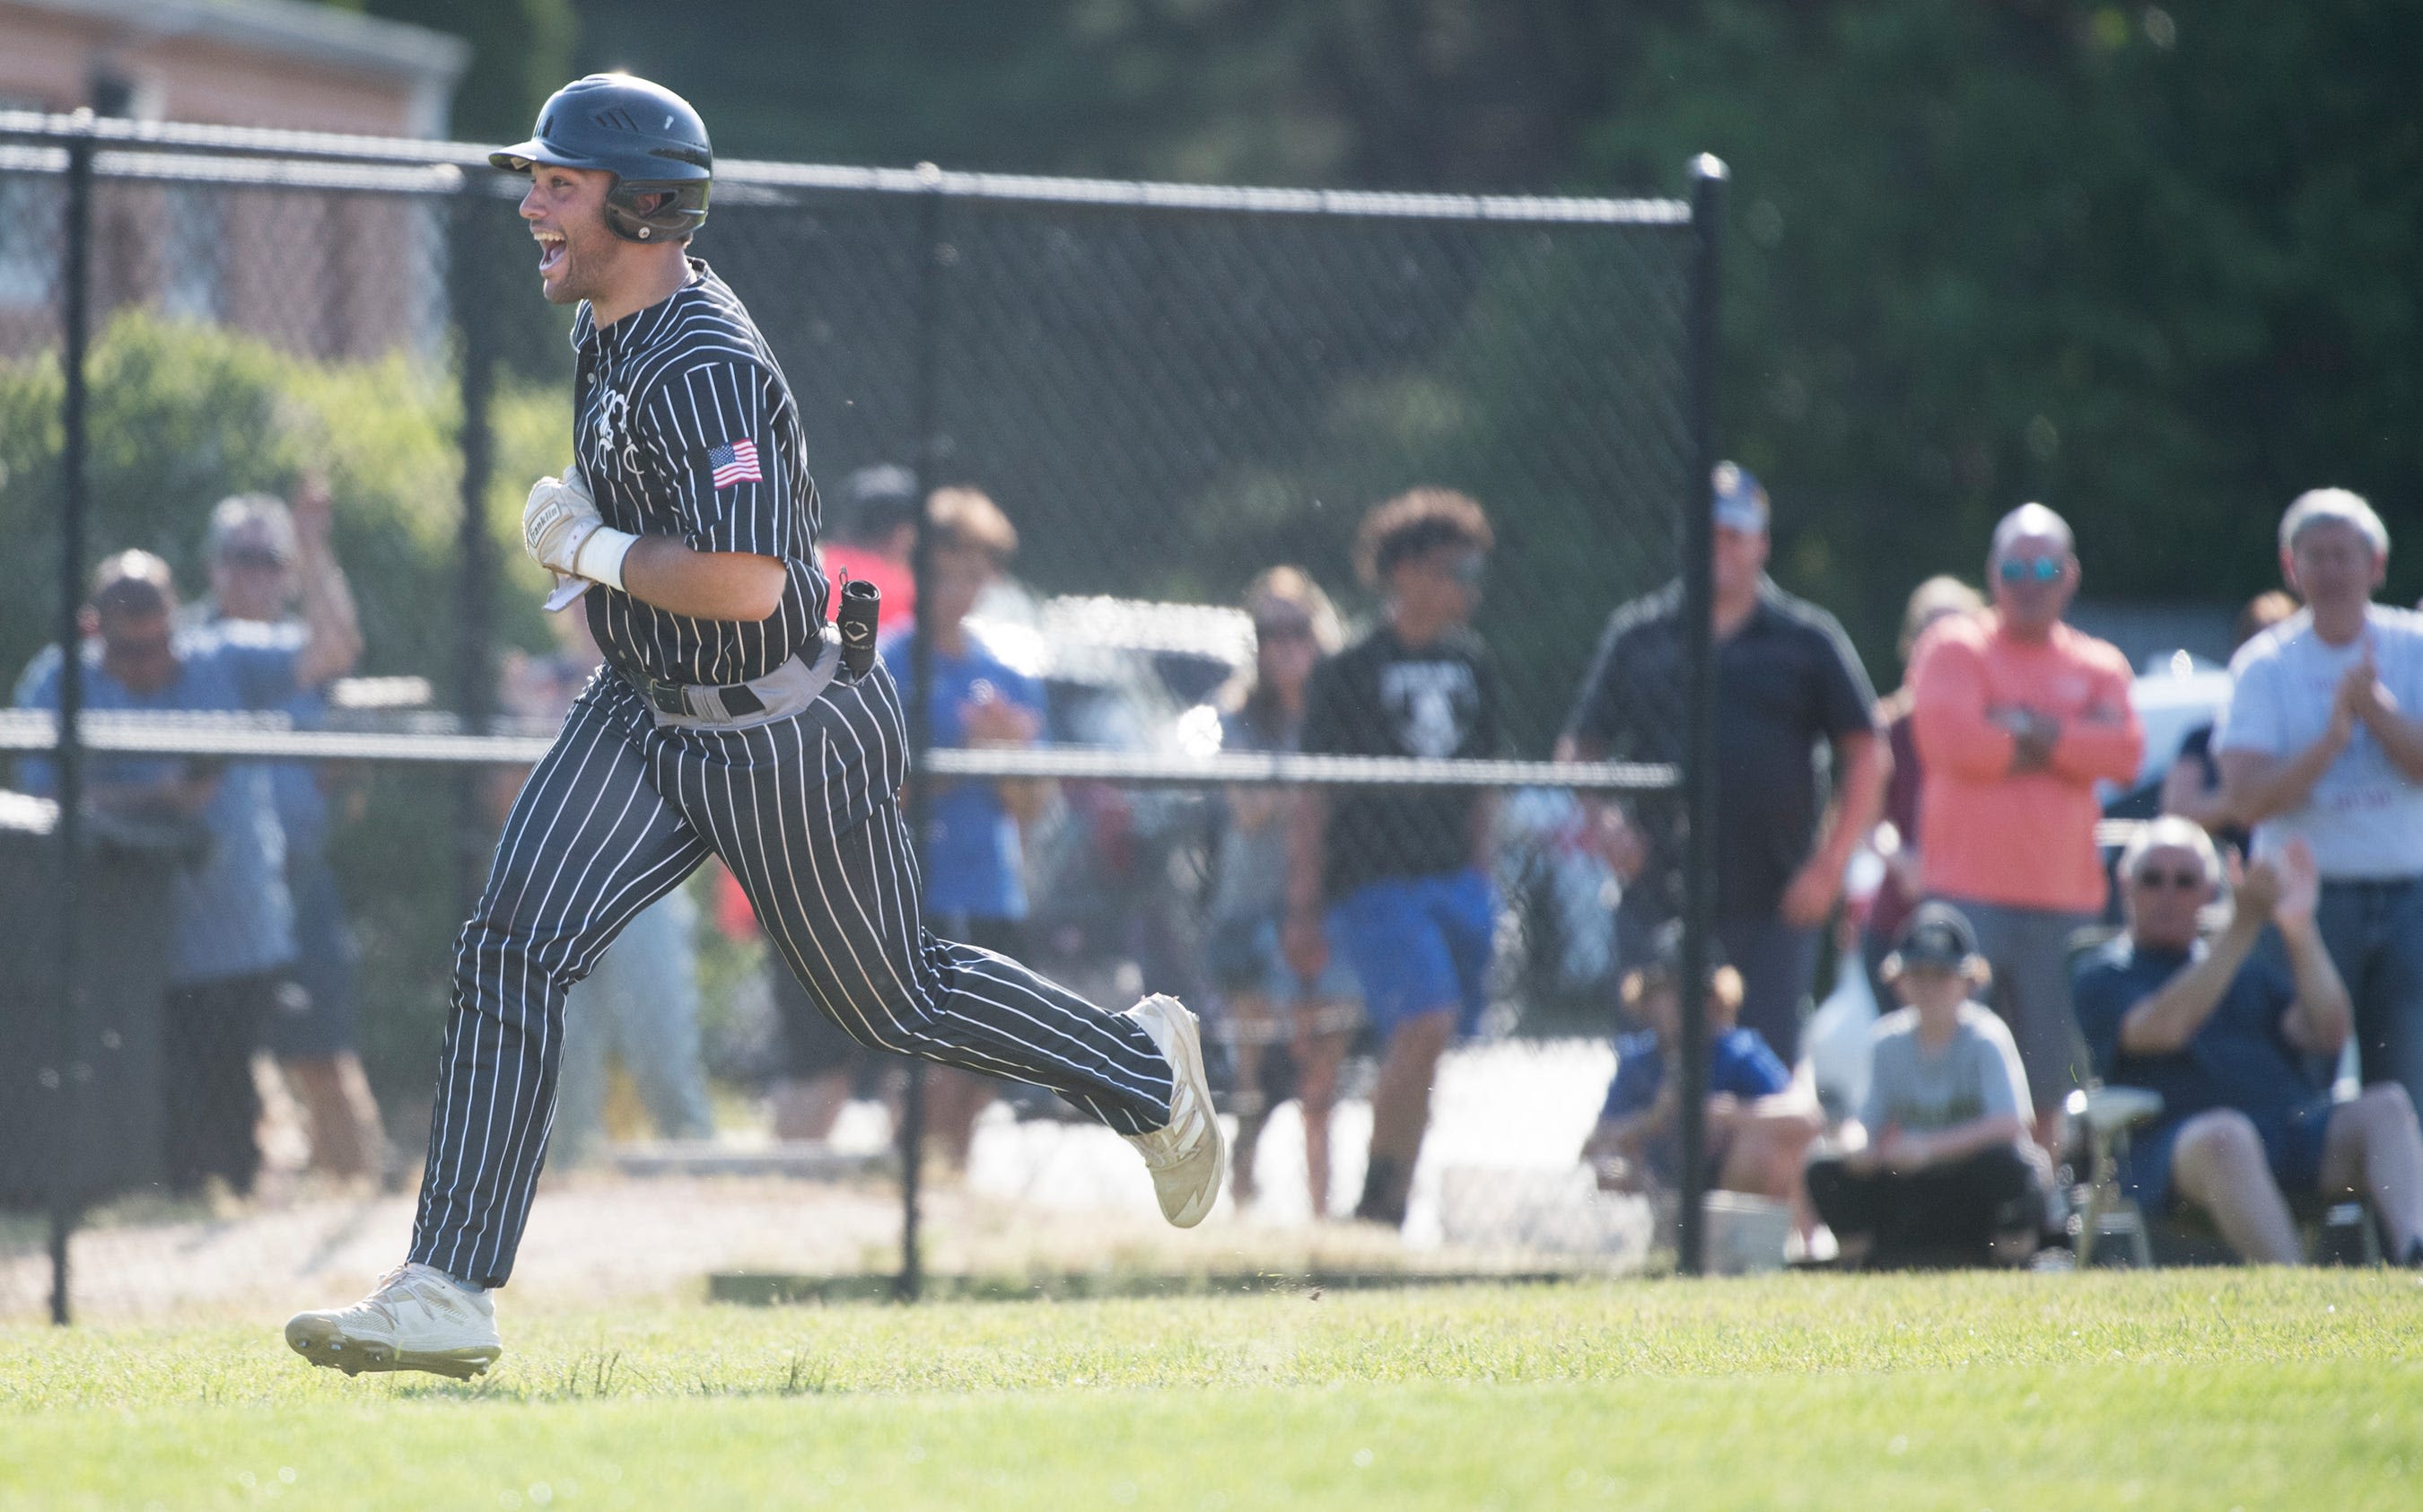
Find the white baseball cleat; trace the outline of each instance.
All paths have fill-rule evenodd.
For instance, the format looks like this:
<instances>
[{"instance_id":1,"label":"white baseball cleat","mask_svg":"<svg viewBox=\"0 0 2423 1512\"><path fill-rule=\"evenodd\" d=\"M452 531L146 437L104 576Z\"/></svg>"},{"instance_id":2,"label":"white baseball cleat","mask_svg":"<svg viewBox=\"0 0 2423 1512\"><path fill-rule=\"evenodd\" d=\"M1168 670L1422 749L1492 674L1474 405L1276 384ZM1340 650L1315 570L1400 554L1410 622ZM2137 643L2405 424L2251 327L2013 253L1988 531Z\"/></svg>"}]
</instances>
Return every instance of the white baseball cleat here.
<instances>
[{"instance_id":1,"label":"white baseball cleat","mask_svg":"<svg viewBox=\"0 0 2423 1512\"><path fill-rule=\"evenodd\" d=\"M1174 1070L1170 1123L1151 1132L1125 1136L1145 1157L1164 1218L1175 1226L1191 1227L1200 1222L1216 1201L1226 1166L1226 1140L1212 1100L1203 1061L1196 1016L1172 997L1155 994L1141 1000L1128 1015L1145 1028Z\"/></svg>"},{"instance_id":2,"label":"white baseball cleat","mask_svg":"<svg viewBox=\"0 0 2423 1512\"><path fill-rule=\"evenodd\" d=\"M419 1263L406 1263L387 1273L370 1295L349 1308L299 1313L286 1324L285 1336L291 1347L316 1365L342 1369L349 1377L367 1371L420 1370L465 1380L487 1370L502 1354L491 1297L485 1292L467 1292L441 1271Z\"/></svg>"}]
</instances>

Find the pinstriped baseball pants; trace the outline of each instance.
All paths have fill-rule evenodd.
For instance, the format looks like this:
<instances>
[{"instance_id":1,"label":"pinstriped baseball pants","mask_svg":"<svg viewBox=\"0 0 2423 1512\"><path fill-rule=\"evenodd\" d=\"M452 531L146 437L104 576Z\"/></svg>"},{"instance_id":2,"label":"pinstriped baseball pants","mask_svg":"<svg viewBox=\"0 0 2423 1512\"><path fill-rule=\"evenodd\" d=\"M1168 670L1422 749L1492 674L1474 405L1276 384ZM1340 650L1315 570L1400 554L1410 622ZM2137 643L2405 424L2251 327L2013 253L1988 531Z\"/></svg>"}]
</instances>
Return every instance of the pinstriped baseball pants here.
<instances>
[{"instance_id":1,"label":"pinstriped baseball pants","mask_svg":"<svg viewBox=\"0 0 2423 1512\"><path fill-rule=\"evenodd\" d=\"M555 745L528 780L509 816L480 903L456 941L450 1019L410 1257L478 1284L500 1285L510 1274L551 1126L567 987L582 979L630 917L678 884L711 853L725 860L751 900L769 940L819 1005L861 1044L1049 1087L1122 1134L1158 1128L1169 1120L1172 1071L1145 1031L999 954L935 938L921 926L917 869L895 797L907 771L905 728L896 688L879 663L857 682L836 682L801 716L741 731L659 730L640 696L615 675L601 672L574 704Z\"/></svg>"}]
</instances>

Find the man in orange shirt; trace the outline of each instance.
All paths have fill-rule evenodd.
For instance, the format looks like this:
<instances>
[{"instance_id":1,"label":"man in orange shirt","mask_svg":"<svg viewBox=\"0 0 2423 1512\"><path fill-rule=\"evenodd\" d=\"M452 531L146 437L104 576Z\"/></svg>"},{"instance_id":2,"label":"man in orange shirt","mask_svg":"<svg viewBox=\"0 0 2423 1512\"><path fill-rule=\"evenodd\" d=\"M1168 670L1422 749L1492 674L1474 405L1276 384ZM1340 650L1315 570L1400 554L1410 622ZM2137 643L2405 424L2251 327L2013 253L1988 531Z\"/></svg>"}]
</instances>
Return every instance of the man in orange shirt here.
<instances>
[{"instance_id":1,"label":"man in orange shirt","mask_svg":"<svg viewBox=\"0 0 2423 1512\"><path fill-rule=\"evenodd\" d=\"M2143 753L2144 732L2130 701L2130 669L2119 650L2062 622L2081 579L2072 532L2057 513L2033 502L2011 512L1997 525L1987 567L1995 606L1983 614L1946 619L1925 636L1912 671L1914 730L1927 780L1921 806L1925 891L1956 906L1973 925L1993 974L1992 1003L2013 1031L2035 1104L2035 1136L2049 1151L2058 1145L2061 1105L2085 1062L2068 1003L2067 955L2073 935L2102 913L2108 886L2093 831L2100 814L2095 785L2133 780Z\"/></svg>"}]
</instances>

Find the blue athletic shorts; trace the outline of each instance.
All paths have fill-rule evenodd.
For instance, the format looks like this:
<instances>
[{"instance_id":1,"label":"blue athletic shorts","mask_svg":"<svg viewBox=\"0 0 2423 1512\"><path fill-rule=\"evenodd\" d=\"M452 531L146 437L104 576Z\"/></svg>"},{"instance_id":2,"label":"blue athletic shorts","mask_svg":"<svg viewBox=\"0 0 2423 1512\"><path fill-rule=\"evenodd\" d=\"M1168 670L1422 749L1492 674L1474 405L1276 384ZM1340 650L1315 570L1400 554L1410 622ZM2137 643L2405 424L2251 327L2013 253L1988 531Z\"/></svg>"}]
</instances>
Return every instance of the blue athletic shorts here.
<instances>
[{"instance_id":1,"label":"blue athletic shorts","mask_svg":"<svg viewBox=\"0 0 2423 1512\"><path fill-rule=\"evenodd\" d=\"M1338 905L1334 916L1344 937L1373 1029L1384 1041L1407 1020L1440 1011L1455 1011L1459 1032L1472 1033L1485 1006L1486 982L1492 953L1496 911L1494 890L1483 873L1467 869L1459 873L1374 881L1349 894Z\"/></svg>"},{"instance_id":2,"label":"blue athletic shorts","mask_svg":"<svg viewBox=\"0 0 2423 1512\"><path fill-rule=\"evenodd\" d=\"M1307 984L1284 959L1279 921L1269 917L1220 921L1212 926L1205 953L1215 988L1225 993L1254 992L1263 995L1277 1008L1291 1011L1308 1002L1353 1002L1360 994L1336 910L1331 910L1324 931L1329 946L1328 965L1315 981Z\"/></svg>"}]
</instances>

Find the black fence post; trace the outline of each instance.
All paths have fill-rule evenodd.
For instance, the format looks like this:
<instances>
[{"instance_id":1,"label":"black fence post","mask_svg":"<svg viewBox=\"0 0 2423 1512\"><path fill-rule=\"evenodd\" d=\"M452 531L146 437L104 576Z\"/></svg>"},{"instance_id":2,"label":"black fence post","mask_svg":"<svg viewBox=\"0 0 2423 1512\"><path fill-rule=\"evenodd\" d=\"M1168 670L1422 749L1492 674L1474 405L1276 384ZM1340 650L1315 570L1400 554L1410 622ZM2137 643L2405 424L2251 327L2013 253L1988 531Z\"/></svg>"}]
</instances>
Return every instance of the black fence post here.
<instances>
[{"instance_id":1,"label":"black fence post","mask_svg":"<svg viewBox=\"0 0 2423 1512\"><path fill-rule=\"evenodd\" d=\"M454 201L450 249L450 282L459 370L461 478L458 518L454 655L452 698L466 733L485 734L492 724L497 693L493 640L496 566L485 523L485 500L493 472L492 410L498 363L498 269L490 251L496 241L485 219L499 207L476 170ZM456 777L455 869L458 917L467 917L481 887L493 840L483 769L466 767Z\"/></svg>"},{"instance_id":2,"label":"black fence post","mask_svg":"<svg viewBox=\"0 0 2423 1512\"><path fill-rule=\"evenodd\" d=\"M1705 1270L1705 1102L1709 1067L1705 1016L1715 891L1714 853L1717 675L1713 634L1711 476L1717 465L1715 421L1719 256L1723 197L1730 172L1722 161L1704 153L1692 163L1691 221L1693 260L1687 334L1689 391L1687 409L1692 464L1682 498L1684 613L1689 661L1687 759L1684 765L1686 832L1679 1102L1682 1176L1678 1269L1697 1276Z\"/></svg>"},{"instance_id":3,"label":"black fence post","mask_svg":"<svg viewBox=\"0 0 2423 1512\"><path fill-rule=\"evenodd\" d=\"M78 111L68 144L63 267L62 525L58 579L60 670L58 727L55 739L58 873L55 890L58 924L55 1052L40 1079L57 1097L50 1126L57 1143L50 1167L49 1250L52 1268L51 1315L55 1326L71 1321L70 1240L80 1208L82 1086L88 1070L80 1061L82 977L79 969L83 764L80 719L85 699L79 622L87 547L87 360L91 313L89 252L94 146L90 111Z\"/></svg>"},{"instance_id":4,"label":"black fence post","mask_svg":"<svg viewBox=\"0 0 2423 1512\"><path fill-rule=\"evenodd\" d=\"M931 163L917 165L927 191L918 201L916 239L918 272L911 402L915 471L911 567L918 606L929 605L932 546L924 500L940 475L942 448L938 433L937 392L942 276L951 253L942 241L942 178ZM899 1300L915 1301L922 1293L921 1181L926 1112L926 1065L922 1060L910 1060L898 1137L902 1188L901 1261L895 1290ZM932 646L922 626L911 641L907 718L911 776L906 804L906 819L912 847L922 844L930 810L929 780L921 775L932 745L931 710Z\"/></svg>"}]
</instances>

